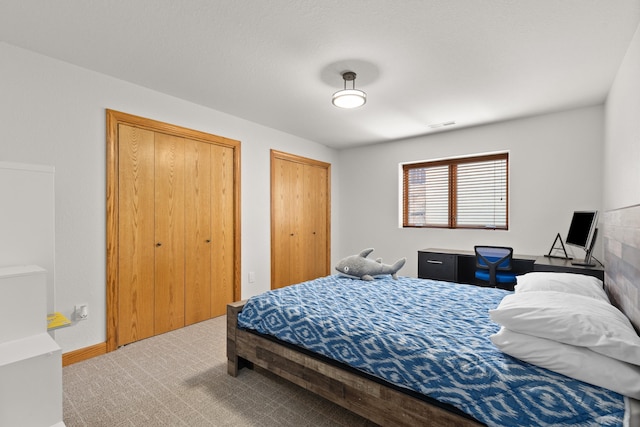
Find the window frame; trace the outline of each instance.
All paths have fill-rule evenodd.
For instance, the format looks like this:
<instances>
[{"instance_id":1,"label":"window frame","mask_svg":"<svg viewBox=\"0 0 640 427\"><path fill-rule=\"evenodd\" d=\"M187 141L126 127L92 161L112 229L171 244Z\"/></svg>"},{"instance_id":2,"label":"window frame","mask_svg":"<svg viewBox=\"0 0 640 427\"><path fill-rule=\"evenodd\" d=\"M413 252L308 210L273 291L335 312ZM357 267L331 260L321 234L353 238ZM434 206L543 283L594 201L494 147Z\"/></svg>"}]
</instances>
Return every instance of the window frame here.
<instances>
[{"instance_id":1,"label":"window frame","mask_svg":"<svg viewBox=\"0 0 640 427\"><path fill-rule=\"evenodd\" d=\"M402 164L402 228L427 228L470 229L509 230L509 152L501 152L497 153L468 156ZM505 160L505 192L506 196L505 209L505 225L490 227L486 225L458 225L457 220L458 180L457 167L462 164L495 161L497 160ZM416 169L436 167L448 166L448 220L446 225L431 224L417 225L408 224L409 206L409 200L408 196L410 181L408 178L408 171Z\"/></svg>"}]
</instances>

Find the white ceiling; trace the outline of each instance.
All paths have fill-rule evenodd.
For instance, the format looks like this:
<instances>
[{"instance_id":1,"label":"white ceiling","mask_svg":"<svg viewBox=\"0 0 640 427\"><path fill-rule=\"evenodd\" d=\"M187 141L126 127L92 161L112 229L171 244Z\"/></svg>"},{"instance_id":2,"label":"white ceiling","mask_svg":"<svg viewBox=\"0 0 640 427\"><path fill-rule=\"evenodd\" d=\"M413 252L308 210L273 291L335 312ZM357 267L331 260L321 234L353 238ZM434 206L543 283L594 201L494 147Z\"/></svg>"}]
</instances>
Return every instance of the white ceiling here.
<instances>
[{"instance_id":1,"label":"white ceiling","mask_svg":"<svg viewBox=\"0 0 640 427\"><path fill-rule=\"evenodd\" d=\"M640 0L101 0L0 0L0 40L8 43L337 148L399 139L434 132L428 125L453 121L452 129L603 102L640 20ZM368 93L367 105L355 110L340 110L331 104L331 94L343 87L342 72L349 70L357 72L356 87Z\"/></svg>"}]
</instances>

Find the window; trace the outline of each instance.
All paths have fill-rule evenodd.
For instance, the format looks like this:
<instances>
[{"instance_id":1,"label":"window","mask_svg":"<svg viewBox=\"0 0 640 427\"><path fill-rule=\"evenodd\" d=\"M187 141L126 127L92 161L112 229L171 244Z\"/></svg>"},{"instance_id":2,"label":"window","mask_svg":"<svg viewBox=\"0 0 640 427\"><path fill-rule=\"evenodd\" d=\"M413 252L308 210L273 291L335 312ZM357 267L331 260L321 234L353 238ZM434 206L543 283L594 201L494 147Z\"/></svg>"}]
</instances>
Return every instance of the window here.
<instances>
[{"instance_id":1,"label":"window","mask_svg":"<svg viewBox=\"0 0 640 427\"><path fill-rule=\"evenodd\" d=\"M508 229L508 153L442 160L403 165L403 227L481 228L498 229Z\"/></svg>"}]
</instances>

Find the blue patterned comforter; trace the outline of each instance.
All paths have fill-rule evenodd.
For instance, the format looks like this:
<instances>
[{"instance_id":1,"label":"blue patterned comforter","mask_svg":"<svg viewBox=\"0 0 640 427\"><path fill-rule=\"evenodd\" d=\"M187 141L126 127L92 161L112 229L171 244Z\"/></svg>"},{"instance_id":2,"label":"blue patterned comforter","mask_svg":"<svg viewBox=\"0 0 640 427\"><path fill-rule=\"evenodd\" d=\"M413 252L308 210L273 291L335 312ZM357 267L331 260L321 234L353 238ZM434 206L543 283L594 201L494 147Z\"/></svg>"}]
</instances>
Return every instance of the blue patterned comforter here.
<instances>
[{"instance_id":1,"label":"blue patterned comforter","mask_svg":"<svg viewBox=\"0 0 640 427\"><path fill-rule=\"evenodd\" d=\"M238 318L238 326L276 337L346 364L402 387L410 389L454 406L489 426L622 426L625 408L622 395L526 363L500 352L488 338L500 328L488 317L488 309L496 307L508 291L427 280L402 277L397 280L386 278L368 282L335 275L272 291L250 298Z\"/></svg>"}]
</instances>

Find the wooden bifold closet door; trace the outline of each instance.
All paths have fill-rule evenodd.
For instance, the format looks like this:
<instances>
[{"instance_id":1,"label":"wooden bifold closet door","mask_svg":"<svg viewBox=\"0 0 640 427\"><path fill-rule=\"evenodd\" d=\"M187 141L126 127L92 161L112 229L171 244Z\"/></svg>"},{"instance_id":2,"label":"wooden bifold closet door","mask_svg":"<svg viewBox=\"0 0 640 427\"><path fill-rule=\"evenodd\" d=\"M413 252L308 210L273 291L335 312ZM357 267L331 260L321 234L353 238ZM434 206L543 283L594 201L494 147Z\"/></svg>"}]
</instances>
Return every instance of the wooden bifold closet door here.
<instances>
[{"instance_id":1,"label":"wooden bifold closet door","mask_svg":"<svg viewBox=\"0 0 640 427\"><path fill-rule=\"evenodd\" d=\"M108 201L108 247L107 350L112 350L122 345L224 314L226 305L239 297L239 142L120 113L107 111L110 130L108 157L113 161L108 162Z\"/></svg>"},{"instance_id":2,"label":"wooden bifold closet door","mask_svg":"<svg viewBox=\"0 0 640 427\"><path fill-rule=\"evenodd\" d=\"M329 275L330 249L330 164L272 150L271 159L271 183L272 277L271 288L277 288Z\"/></svg>"}]
</instances>

